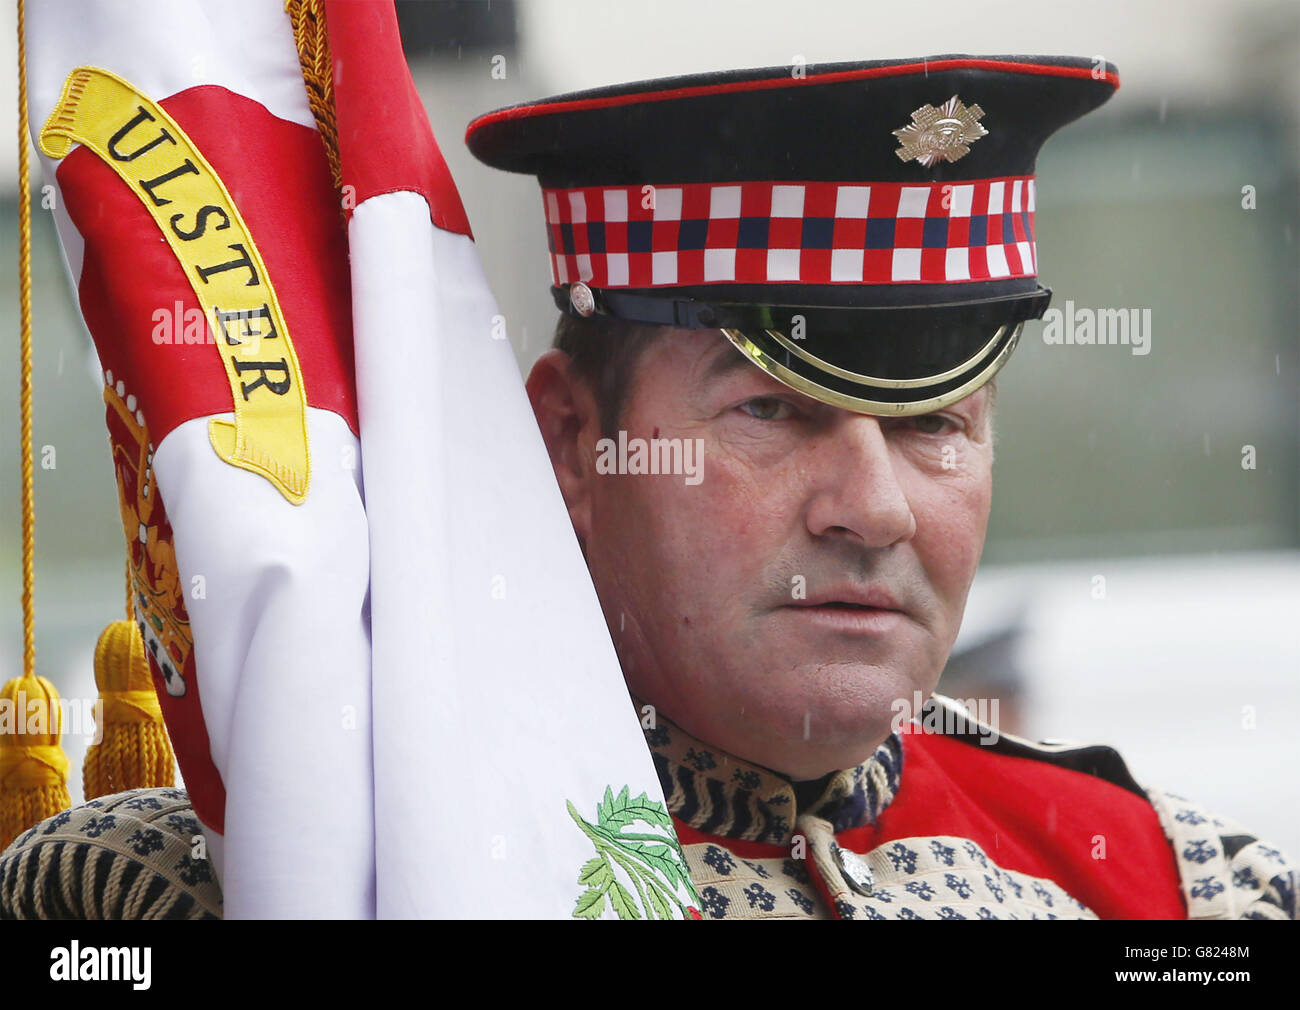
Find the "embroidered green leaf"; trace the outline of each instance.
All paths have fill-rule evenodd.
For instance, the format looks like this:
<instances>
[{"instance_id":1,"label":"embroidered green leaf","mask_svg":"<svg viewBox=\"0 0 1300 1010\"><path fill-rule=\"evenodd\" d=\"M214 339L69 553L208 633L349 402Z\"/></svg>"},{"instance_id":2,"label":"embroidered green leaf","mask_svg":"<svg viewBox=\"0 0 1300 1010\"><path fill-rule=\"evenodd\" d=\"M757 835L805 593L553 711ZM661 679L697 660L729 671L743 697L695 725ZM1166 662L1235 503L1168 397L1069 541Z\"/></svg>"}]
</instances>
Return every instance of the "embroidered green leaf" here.
<instances>
[{"instance_id":1,"label":"embroidered green leaf","mask_svg":"<svg viewBox=\"0 0 1300 1010\"><path fill-rule=\"evenodd\" d=\"M595 919L599 917L604 910L605 900L605 890L598 888L590 888L578 898L573 914L575 918Z\"/></svg>"},{"instance_id":2,"label":"embroidered green leaf","mask_svg":"<svg viewBox=\"0 0 1300 1010\"><path fill-rule=\"evenodd\" d=\"M689 893L694 897L694 891L685 868L684 854L673 838L657 835L613 832L599 824L590 830L618 853L640 860L650 871L660 873L673 888L680 883L685 885Z\"/></svg>"},{"instance_id":3,"label":"embroidered green leaf","mask_svg":"<svg viewBox=\"0 0 1300 1010\"><path fill-rule=\"evenodd\" d=\"M640 919L641 915L628 891L615 879L609 894L611 906L621 919Z\"/></svg>"},{"instance_id":4,"label":"embroidered green leaf","mask_svg":"<svg viewBox=\"0 0 1300 1010\"><path fill-rule=\"evenodd\" d=\"M643 812L648 822L662 826L671 828L672 824L671 816L667 812L659 803L650 800L644 791L640 796L634 799L630 805Z\"/></svg>"},{"instance_id":5,"label":"embroidered green leaf","mask_svg":"<svg viewBox=\"0 0 1300 1010\"><path fill-rule=\"evenodd\" d=\"M662 920L673 918L668 904L656 886L648 878L647 883L647 891L656 916Z\"/></svg>"},{"instance_id":6,"label":"embroidered green leaf","mask_svg":"<svg viewBox=\"0 0 1300 1010\"><path fill-rule=\"evenodd\" d=\"M651 801L643 794L634 800L623 802L621 806L617 805L607 813L602 810L598 815L598 823L616 830L629 826L639 820L651 825L672 829L671 817L659 804Z\"/></svg>"},{"instance_id":7,"label":"embroidered green leaf","mask_svg":"<svg viewBox=\"0 0 1300 1010\"><path fill-rule=\"evenodd\" d=\"M583 865L577 882L591 887L604 888L611 877L611 870L602 856L596 856Z\"/></svg>"},{"instance_id":8,"label":"embroidered green leaf","mask_svg":"<svg viewBox=\"0 0 1300 1010\"><path fill-rule=\"evenodd\" d=\"M642 843L631 843L627 848L637 855L646 863L661 874L672 884L676 884L682 876L681 870L675 859L675 852L666 845L649 846Z\"/></svg>"},{"instance_id":9,"label":"embroidered green leaf","mask_svg":"<svg viewBox=\"0 0 1300 1010\"><path fill-rule=\"evenodd\" d=\"M572 818L596 848L596 856L583 865L577 881L589 888L579 899L573 916L592 919L603 913L605 897L619 919L674 918L673 905L683 917L687 910L679 895L679 888L685 891L693 905L699 901L686 867L684 855L673 831L672 820L663 805L651 800L645 792L632 799L627 785L616 795L608 785L596 811L595 825L581 817L571 802L565 802ZM614 874L614 863L625 873L636 891L634 896ZM652 831L656 827L666 828L663 834ZM636 825L646 826L638 832Z\"/></svg>"}]
</instances>

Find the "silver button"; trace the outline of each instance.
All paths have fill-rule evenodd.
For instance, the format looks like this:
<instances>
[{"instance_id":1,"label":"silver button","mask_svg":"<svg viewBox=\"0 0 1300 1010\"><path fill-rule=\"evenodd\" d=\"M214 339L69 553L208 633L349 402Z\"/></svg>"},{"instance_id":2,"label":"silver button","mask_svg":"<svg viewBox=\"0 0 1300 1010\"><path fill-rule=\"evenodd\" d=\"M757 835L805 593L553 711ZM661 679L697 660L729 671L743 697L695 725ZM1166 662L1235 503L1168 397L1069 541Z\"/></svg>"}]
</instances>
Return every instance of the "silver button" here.
<instances>
[{"instance_id":1,"label":"silver button","mask_svg":"<svg viewBox=\"0 0 1300 1010\"><path fill-rule=\"evenodd\" d=\"M595 311L596 306L594 296L590 288L585 283L577 282L570 286L570 301L574 311L583 317L590 317Z\"/></svg>"},{"instance_id":2,"label":"silver button","mask_svg":"<svg viewBox=\"0 0 1300 1010\"><path fill-rule=\"evenodd\" d=\"M873 892L874 878L871 868L863 857L837 845L834 850L834 854L845 879L853 890L864 896L871 896Z\"/></svg>"}]
</instances>

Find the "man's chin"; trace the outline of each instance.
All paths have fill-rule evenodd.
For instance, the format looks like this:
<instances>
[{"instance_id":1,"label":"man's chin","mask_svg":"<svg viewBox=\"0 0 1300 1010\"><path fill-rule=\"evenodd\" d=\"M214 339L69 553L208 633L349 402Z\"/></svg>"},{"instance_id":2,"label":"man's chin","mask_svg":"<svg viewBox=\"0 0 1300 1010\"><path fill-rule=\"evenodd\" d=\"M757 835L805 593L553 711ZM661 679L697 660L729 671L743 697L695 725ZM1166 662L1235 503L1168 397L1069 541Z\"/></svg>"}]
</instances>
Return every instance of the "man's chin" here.
<instances>
[{"instance_id":1,"label":"man's chin","mask_svg":"<svg viewBox=\"0 0 1300 1010\"><path fill-rule=\"evenodd\" d=\"M814 778L835 770L863 763L893 731L901 698L910 706L916 690L928 694L919 684L922 679L904 670L857 663L819 663L797 667L782 686L773 684L762 695L751 694L740 724L736 727L746 739L751 754L739 755L795 778Z\"/></svg>"}]
</instances>

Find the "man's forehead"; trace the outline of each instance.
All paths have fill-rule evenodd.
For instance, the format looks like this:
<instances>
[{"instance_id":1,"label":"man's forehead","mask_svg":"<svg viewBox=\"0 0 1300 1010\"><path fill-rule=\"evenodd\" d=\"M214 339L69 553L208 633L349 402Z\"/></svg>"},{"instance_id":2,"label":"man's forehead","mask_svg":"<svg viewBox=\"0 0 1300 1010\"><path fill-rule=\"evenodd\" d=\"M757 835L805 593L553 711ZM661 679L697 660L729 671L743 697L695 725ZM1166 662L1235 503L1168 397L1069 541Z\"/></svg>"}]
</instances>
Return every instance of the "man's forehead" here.
<instances>
[{"instance_id":1,"label":"man's forehead","mask_svg":"<svg viewBox=\"0 0 1300 1010\"><path fill-rule=\"evenodd\" d=\"M701 359L703 367L700 379L707 384L724 378L737 371L748 369L760 374L766 374L748 359L729 341L718 332L718 340L704 349Z\"/></svg>"},{"instance_id":2,"label":"man's forehead","mask_svg":"<svg viewBox=\"0 0 1300 1010\"><path fill-rule=\"evenodd\" d=\"M744 355L719 330L674 328L664 327L654 343L657 353L672 364L673 369L686 382L700 386L707 386L727 378L737 372L761 378L772 378ZM782 385L776 379L770 379L776 385Z\"/></svg>"}]
</instances>

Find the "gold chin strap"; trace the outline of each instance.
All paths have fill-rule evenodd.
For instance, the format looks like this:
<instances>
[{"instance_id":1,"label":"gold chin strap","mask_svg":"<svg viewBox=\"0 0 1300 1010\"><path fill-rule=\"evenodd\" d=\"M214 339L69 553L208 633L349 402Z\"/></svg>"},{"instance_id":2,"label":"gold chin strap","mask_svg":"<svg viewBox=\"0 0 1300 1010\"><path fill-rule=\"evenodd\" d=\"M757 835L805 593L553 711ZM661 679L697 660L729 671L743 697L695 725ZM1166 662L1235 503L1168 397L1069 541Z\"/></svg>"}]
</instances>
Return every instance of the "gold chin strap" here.
<instances>
[{"instance_id":1,"label":"gold chin strap","mask_svg":"<svg viewBox=\"0 0 1300 1010\"><path fill-rule=\"evenodd\" d=\"M987 363L968 381L942 394L919 400L904 402L883 401L851 395L827 387L794 371L779 361L742 331L734 328L723 328L722 332L747 357L779 381L799 392L836 407L870 415L899 417L918 415L942 409L967 397L991 380L1004 364L1018 343L1023 326L1023 322L1000 327L992 339L967 361L940 374L919 379L892 379L873 377L851 372L825 362L793 344L785 335L773 330L763 330L764 334L776 344L822 371L865 385L897 389L930 386L967 371L987 358ZM1003 341L1002 348L994 353L995 347Z\"/></svg>"}]
</instances>

